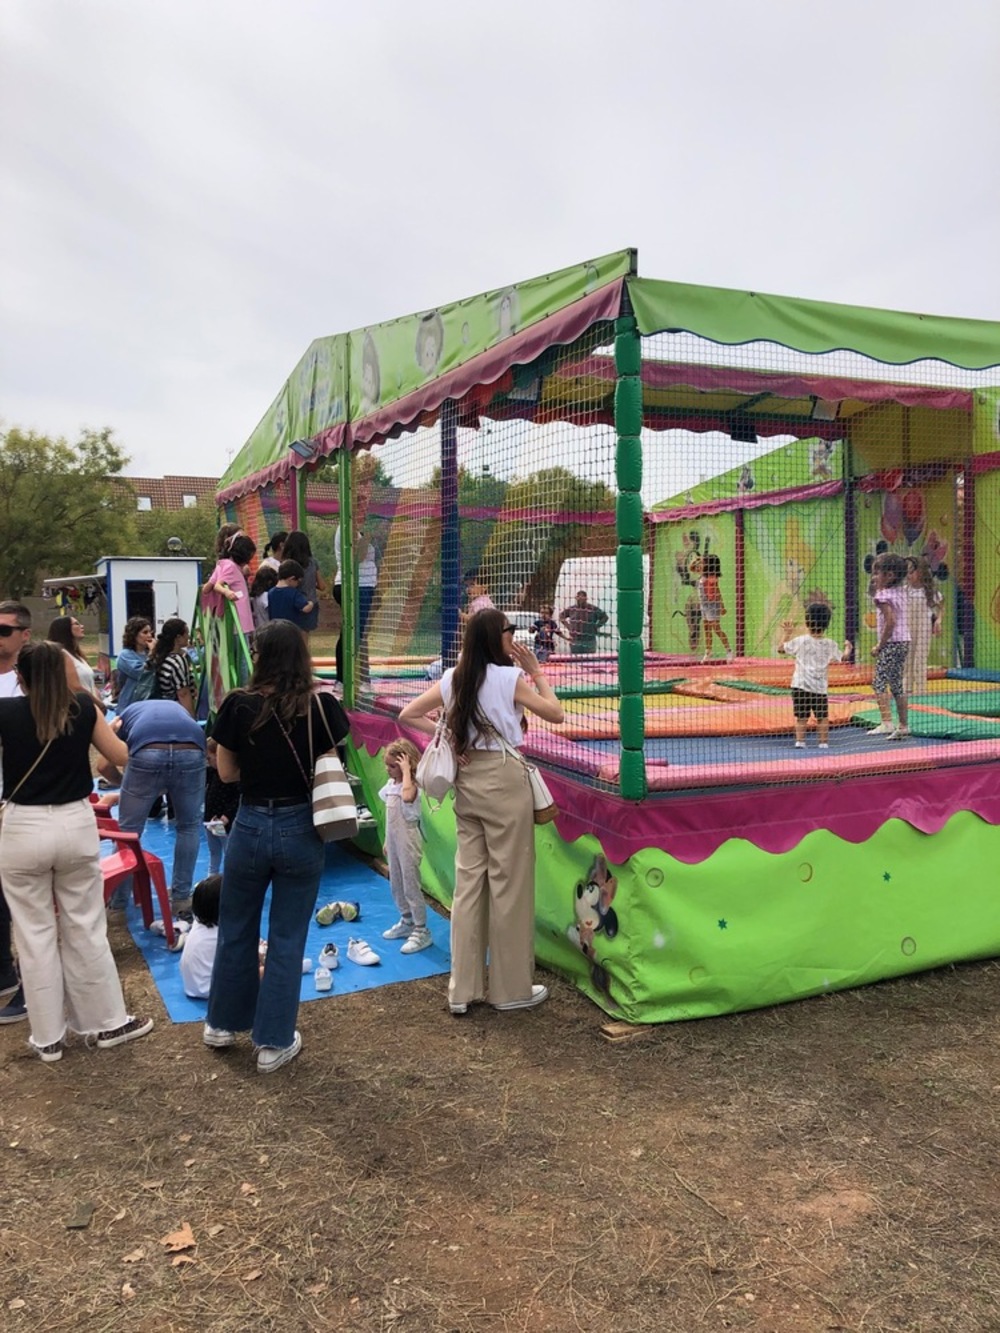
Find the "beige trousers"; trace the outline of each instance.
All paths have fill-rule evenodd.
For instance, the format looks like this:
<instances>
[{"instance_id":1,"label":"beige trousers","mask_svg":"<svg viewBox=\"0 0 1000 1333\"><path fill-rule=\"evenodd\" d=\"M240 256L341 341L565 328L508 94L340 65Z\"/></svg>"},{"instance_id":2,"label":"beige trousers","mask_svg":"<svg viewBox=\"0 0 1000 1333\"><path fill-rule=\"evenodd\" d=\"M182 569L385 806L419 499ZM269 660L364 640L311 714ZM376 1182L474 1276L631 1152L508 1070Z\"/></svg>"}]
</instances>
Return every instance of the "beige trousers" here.
<instances>
[{"instance_id":1,"label":"beige trousers","mask_svg":"<svg viewBox=\"0 0 1000 1333\"><path fill-rule=\"evenodd\" d=\"M487 998L486 967L489 956L489 1002L498 1004L530 998L534 971L534 884L535 854L533 805L528 778L521 763L501 752L470 750L468 765L459 769L456 784L455 809L457 828L456 882L451 921L452 968L448 995L451 1003L466 1003Z\"/></svg>"},{"instance_id":2,"label":"beige trousers","mask_svg":"<svg viewBox=\"0 0 1000 1333\"><path fill-rule=\"evenodd\" d=\"M0 839L0 871L14 927L33 1045L46 1046L63 1039L68 1025L75 1032L88 1034L120 1028L128 1019L115 963L108 943L96 821L89 802L81 801L63 805L41 806L10 804L5 811Z\"/></svg>"}]
</instances>

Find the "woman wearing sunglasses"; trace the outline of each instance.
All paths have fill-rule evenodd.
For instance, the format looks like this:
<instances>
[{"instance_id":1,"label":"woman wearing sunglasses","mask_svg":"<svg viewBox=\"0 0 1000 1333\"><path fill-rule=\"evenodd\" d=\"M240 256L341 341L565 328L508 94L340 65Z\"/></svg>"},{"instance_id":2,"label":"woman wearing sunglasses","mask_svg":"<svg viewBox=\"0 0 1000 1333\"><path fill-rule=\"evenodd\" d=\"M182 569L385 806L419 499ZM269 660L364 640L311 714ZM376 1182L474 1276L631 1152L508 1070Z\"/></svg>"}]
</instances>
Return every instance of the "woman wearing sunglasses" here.
<instances>
[{"instance_id":1,"label":"woman wearing sunglasses","mask_svg":"<svg viewBox=\"0 0 1000 1333\"><path fill-rule=\"evenodd\" d=\"M459 765L455 788L457 839L455 887L451 921L452 970L449 986L449 1008L454 1015L466 1014L469 1005L487 999L487 952L489 959L488 1000L495 1009L509 1010L533 1007L548 998L547 987L534 983L534 813L530 786L524 767L505 752L501 739L514 747L522 746L525 709L556 725L563 721L563 710L533 651L514 641L515 630L502 611L490 608L473 613L465 627L462 650L456 667L445 671L439 681L403 709L398 720L430 735L436 730L431 717L444 707Z\"/></svg>"},{"instance_id":2,"label":"woman wearing sunglasses","mask_svg":"<svg viewBox=\"0 0 1000 1333\"><path fill-rule=\"evenodd\" d=\"M85 633L84 625L74 616L59 616L50 622L47 637L50 641L59 644L76 674L79 689L86 691L93 699L102 713L106 710L97 692L94 672L81 646Z\"/></svg>"}]
</instances>

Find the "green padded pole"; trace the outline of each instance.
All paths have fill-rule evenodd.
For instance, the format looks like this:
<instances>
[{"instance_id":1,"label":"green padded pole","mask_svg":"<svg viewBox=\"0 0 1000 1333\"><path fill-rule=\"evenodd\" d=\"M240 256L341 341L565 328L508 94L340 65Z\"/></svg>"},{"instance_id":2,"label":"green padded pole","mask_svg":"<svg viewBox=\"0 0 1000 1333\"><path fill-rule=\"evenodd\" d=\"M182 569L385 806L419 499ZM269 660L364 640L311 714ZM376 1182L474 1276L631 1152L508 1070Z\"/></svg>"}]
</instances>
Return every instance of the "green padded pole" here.
<instances>
[{"instance_id":1,"label":"green padded pole","mask_svg":"<svg viewBox=\"0 0 1000 1333\"><path fill-rule=\"evenodd\" d=\"M357 619L357 593L355 573L352 482L353 453L348 433L340 452L338 476L341 562L342 620L343 701L346 708L354 707L356 702L356 647L355 630Z\"/></svg>"},{"instance_id":2,"label":"green padded pole","mask_svg":"<svg viewBox=\"0 0 1000 1333\"><path fill-rule=\"evenodd\" d=\"M642 362L641 340L635 318L628 314L615 321L615 361L617 377L615 394L616 462L617 499L616 513L618 609L621 759L619 780L622 797L639 801L647 795L644 744L644 656L642 639L644 590L642 539L643 532L641 491L643 466L641 433L643 418L641 366Z\"/></svg>"}]
</instances>

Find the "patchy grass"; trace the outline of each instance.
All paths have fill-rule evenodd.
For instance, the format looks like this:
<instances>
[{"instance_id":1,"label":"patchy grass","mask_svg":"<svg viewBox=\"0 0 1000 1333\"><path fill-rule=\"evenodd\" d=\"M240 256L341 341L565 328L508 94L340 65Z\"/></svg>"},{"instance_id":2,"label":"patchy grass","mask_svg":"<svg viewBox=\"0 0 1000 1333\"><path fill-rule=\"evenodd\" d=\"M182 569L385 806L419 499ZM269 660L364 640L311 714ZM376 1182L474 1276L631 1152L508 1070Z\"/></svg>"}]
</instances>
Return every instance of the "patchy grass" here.
<instances>
[{"instance_id":1,"label":"patchy grass","mask_svg":"<svg viewBox=\"0 0 1000 1333\"><path fill-rule=\"evenodd\" d=\"M726 1328L802 1333L850 1330L982 1331L1000 1327L1000 1262L993 1239L1000 1192L997 1173L1000 968L994 963L963 967L732 1018L656 1028L631 1045L605 1043L600 1012L559 980L541 1010L504 1015L477 1009L461 1021L447 1015L441 977L302 1008L303 1055L270 1079L255 1075L248 1047L222 1054L204 1049L196 1026L171 1026L123 928L112 937L132 1007L160 1018L151 1038L113 1052L72 1049L58 1065L44 1066L27 1052L21 1026L0 1031L0 1142L4 1203L0 1219L0 1299L8 1330L212 1330L413 1330L417 1333L565 1333L609 1329L656 1333ZM162 1241L187 1222L195 1246L173 1254ZM95 1205L88 1228L65 1228L80 1203Z\"/></svg>"}]
</instances>

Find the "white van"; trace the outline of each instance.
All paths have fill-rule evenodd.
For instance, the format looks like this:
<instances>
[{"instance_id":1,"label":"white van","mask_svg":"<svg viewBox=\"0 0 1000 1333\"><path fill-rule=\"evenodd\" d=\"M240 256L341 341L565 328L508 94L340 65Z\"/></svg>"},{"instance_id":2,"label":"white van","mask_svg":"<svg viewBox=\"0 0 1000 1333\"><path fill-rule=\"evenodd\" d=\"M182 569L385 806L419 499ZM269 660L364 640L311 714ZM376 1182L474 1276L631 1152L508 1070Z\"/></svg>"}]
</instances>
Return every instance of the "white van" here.
<instances>
[{"instance_id":1,"label":"white van","mask_svg":"<svg viewBox=\"0 0 1000 1333\"><path fill-rule=\"evenodd\" d=\"M615 556L570 558L563 563L558 576L554 600L555 617L558 621L564 610L573 605L578 591L585 590L591 603L607 613L609 619L598 634L597 651L601 653L613 653L617 651L618 639L617 612L617 570ZM650 569L648 555L644 555L644 600L643 645L648 651L650 639L649 606ZM564 650L560 640L556 642L560 644L558 651Z\"/></svg>"}]
</instances>

